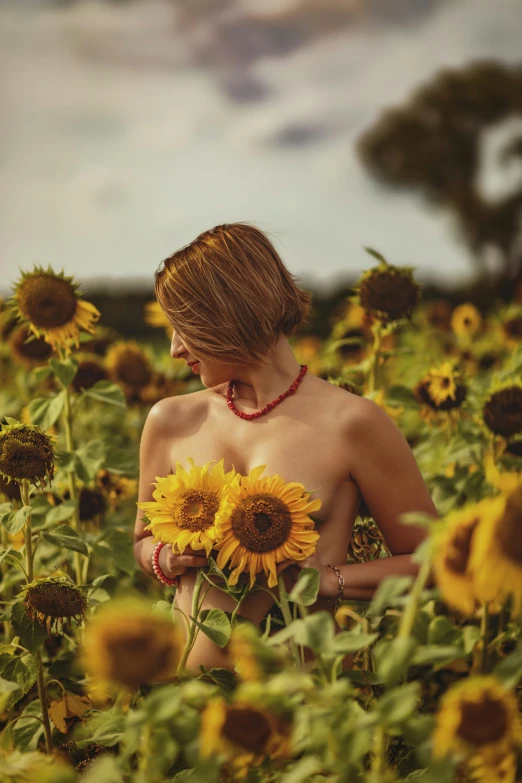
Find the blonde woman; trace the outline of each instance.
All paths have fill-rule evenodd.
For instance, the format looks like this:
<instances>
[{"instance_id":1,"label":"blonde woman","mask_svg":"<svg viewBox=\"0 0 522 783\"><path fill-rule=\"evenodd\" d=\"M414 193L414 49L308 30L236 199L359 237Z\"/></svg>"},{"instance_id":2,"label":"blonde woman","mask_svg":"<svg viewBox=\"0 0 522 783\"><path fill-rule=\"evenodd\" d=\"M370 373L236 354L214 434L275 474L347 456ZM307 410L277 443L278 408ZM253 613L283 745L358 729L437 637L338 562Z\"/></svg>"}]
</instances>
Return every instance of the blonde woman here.
<instances>
[{"instance_id":1,"label":"blonde woman","mask_svg":"<svg viewBox=\"0 0 522 783\"><path fill-rule=\"evenodd\" d=\"M234 469L246 476L255 465L266 465L265 475L279 474L284 480L299 482L321 500L321 508L314 516L319 534L315 555L287 569L287 578L295 579L300 567L316 567L320 575L319 598L315 609L329 609L336 598L369 599L384 576L417 572L410 556L424 536L421 529L399 523L402 512L415 511L438 515L409 445L396 425L379 406L312 375L300 366L289 345L289 339L305 322L311 306L311 295L300 289L265 233L250 224L236 223L216 226L165 260L155 276L155 296L173 326L171 357L185 360L200 377L204 390L164 399L152 406L141 435L139 501L151 501L154 478L173 473L175 463L191 456L198 465L223 458L225 470ZM393 556L359 564L346 564L347 552L360 499L364 498ZM174 555L166 545L159 551L159 573L168 580L180 576L175 602L189 616L197 568L207 563L203 550ZM231 666L225 652L200 633L188 661L188 668ZM154 578L158 572L152 561L155 542L138 510L135 529L135 557L140 567ZM269 594L257 590L243 603L241 613L258 625L274 604ZM204 608L234 609L234 601L214 587L207 593Z\"/></svg>"}]
</instances>

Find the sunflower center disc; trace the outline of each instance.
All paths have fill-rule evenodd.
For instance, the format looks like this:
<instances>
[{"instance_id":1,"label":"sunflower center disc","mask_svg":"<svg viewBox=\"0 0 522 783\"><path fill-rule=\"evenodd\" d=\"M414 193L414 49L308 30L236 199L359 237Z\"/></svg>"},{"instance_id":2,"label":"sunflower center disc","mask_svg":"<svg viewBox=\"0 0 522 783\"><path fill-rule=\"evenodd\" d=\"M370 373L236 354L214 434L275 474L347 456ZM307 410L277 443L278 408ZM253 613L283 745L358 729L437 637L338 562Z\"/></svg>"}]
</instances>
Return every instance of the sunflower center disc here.
<instances>
[{"instance_id":1,"label":"sunflower center disc","mask_svg":"<svg viewBox=\"0 0 522 783\"><path fill-rule=\"evenodd\" d=\"M189 490L183 495L179 523L182 528L196 532L208 529L214 524L215 516L219 508L219 500L215 492L202 490Z\"/></svg>"},{"instance_id":2,"label":"sunflower center disc","mask_svg":"<svg viewBox=\"0 0 522 783\"><path fill-rule=\"evenodd\" d=\"M515 562L520 566L522 563L522 488L519 488L508 497L502 521L498 526L498 539L499 545L504 555L510 560Z\"/></svg>"},{"instance_id":3,"label":"sunflower center disc","mask_svg":"<svg viewBox=\"0 0 522 783\"><path fill-rule=\"evenodd\" d=\"M284 502L272 495L257 494L245 498L234 510L232 517L232 527L241 544L250 550L257 552L265 552L275 549L283 544L288 538L292 525L291 514Z\"/></svg>"},{"instance_id":4,"label":"sunflower center disc","mask_svg":"<svg viewBox=\"0 0 522 783\"><path fill-rule=\"evenodd\" d=\"M461 721L457 731L459 736L466 741L474 745L479 746L501 740L505 735L508 723L505 707L500 702L486 695L480 702L464 702L461 706Z\"/></svg>"},{"instance_id":5,"label":"sunflower center disc","mask_svg":"<svg viewBox=\"0 0 522 783\"><path fill-rule=\"evenodd\" d=\"M465 573L467 566L470 554L472 539L479 521L477 518L469 525L456 530L448 547L448 551L445 558L445 563L448 569L461 576Z\"/></svg>"},{"instance_id":6,"label":"sunflower center disc","mask_svg":"<svg viewBox=\"0 0 522 783\"><path fill-rule=\"evenodd\" d=\"M73 286L67 280L49 275L32 275L24 280L20 287L18 294L19 307L24 316L39 328L48 329L60 327L70 322L76 313L77 299Z\"/></svg>"},{"instance_id":7,"label":"sunflower center disc","mask_svg":"<svg viewBox=\"0 0 522 783\"><path fill-rule=\"evenodd\" d=\"M271 728L268 719L260 712L256 710L247 708L228 708L223 729L223 733L227 739L244 748L250 752L259 754L264 752L267 743L271 734Z\"/></svg>"}]
</instances>

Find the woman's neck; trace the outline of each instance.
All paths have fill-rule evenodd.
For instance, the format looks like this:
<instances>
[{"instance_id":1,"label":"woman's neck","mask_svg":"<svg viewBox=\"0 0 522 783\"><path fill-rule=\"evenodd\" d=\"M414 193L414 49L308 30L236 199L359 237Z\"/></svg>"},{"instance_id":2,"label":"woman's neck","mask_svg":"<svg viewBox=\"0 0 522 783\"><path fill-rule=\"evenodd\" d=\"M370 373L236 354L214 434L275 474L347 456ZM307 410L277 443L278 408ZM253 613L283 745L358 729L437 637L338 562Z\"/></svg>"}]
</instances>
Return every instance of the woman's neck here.
<instances>
[{"instance_id":1,"label":"woman's neck","mask_svg":"<svg viewBox=\"0 0 522 783\"><path fill-rule=\"evenodd\" d=\"M300 366L293 354L292 350L286 337L281 336L271 354L264 362L245 366L235 371L235 378L234 399L248 401L252 408L256 410L262 409L266 405L271 402L288 389L299 374Z\"/></svg>"}]
</instances>

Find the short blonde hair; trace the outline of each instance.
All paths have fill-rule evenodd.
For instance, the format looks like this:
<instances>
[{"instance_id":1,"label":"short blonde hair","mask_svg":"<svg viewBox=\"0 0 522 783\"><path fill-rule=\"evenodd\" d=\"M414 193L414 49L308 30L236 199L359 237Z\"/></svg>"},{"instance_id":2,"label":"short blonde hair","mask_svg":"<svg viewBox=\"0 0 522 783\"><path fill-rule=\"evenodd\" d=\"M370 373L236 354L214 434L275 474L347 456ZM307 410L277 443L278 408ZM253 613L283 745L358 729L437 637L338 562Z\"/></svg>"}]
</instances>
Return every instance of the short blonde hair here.
<instances>
[{"instance_id":1,"label":"short blonde hair","mask_svg":"<svg viewBox=\"0 0 522 783\"><path fill-rule=\"evenodd\" d=\"M275 345L280 335L292 336L307 319L311 308L312 295L300 289L267 236L259 229L245 222L219 225L200 234L197 238L165 260L162 267L155 274L154 287L156 298L175 329L185 337L197 356L232 362L246 363L262 360Z\"/></svg>"}]
</instances>

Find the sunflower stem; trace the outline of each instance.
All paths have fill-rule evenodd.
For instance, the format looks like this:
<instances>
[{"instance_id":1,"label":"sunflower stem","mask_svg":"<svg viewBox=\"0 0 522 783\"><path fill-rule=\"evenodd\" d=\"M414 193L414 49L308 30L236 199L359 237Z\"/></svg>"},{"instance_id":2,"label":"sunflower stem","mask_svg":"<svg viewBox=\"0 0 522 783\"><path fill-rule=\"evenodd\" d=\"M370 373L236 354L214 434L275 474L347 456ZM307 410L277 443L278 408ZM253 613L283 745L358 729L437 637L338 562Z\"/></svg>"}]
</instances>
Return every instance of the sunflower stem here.
<instances>
[{"instance_id":1,"label":"sunflower stem","mask_svg":"<svg viewBox=\"0 0 522 783\"><path fill-rule=\"evenodd\" d=\"M70 394L70 390L69 386L64 386L64 397L63 422L66 445L66 451L71 454L74 450L72 430L72 415ZM74 563L74 567L76 579L76 584L82 584L82 561L80 552L73 551ZM69 485L69 492L71 500L77 501L76 478L74 470L67 470ZM71 520L73 529L80 535L80 524L78 503L75 504ZM60 358L63 360L64 356L60 354Z\"/></svg>"},{"instance_id":2,"label":"sunflower stem","mask_svg":"<svg viewBox=\"0 0 522 783\"><path fill-rule=\"evenodd\" d=\"M288 601L285 596L286 592L286 588L283 571L278 574L278 584L280 605L286 627L290 626L292 622L292 618ZM299 668L299 664L300 660L296 643L294 639L290 638L289 643L290 650L296 667Z\"/></svg>"},{"instance_id":3,"label":"sunflower stem","mask_svg":"<svg viewBox=\"0 0 522 783\"><path fill-rule=\"evenodd\" d=\"M385 771L385 735L384 730L381 726L377 726L375 730L373 748L372 772L375 780L379 780Z\"/></svg>"},{"instance_id":4,"label":"sunflower stem","mask_svg":"<svg viewBox=\"0 0 522 783\"><path fill-rule=\"evenodd\" d=\"M415 620L420 603L420 597L429 577L431 568L431 561L428 559L423 561L410 594L408 603L401 619L397 635L397 638L405 638L410 636L412 631Z\"/></svg>"},{"instance_id":5,"label":"sunflower stem","mask_svg":"<svg viewBox=\"0 0 522 783\"><path fill-rule=\"evenodd\" d=\"M202 569L197 569L198 572L192 598L191 623L186 643L176 674L178 675L183 672L190 653L195 642L196 636L198 629L195 621L197 621L200 609L199 602L199 598L204 581L204 577Z\"/></svg>"},{"instance_id":6,"label":"sunflower stem","mask_svg":"<svg viewBox=\"0 0 522 783\"><path fill-rule=\"evenodd\" d=\"M488 671L488 640L489 606L486 601L483 606L480 629L481 635L481 645L480 668L480 672L485 675Z\"/></svg>"},{"instance_id":7,"label":"sunflower stem","mask_svg":"<svg viewBox=\"0 0 522 783\"><path fill-rule=\"evenodd\" d=\"M7 532L3 526L0 526L0 539L3 551L5 551L9 545ZM11 635L12 631L10 622L6 620L3 622L4 640L7 644L11 639ZM0 579L3 584L8 572L8 566L4 558L0 566ZM4 597L8 599L12 598L12 591L11 587L5 587L3 593ZM8 601L5 603L9 603L9 599Z\"/></svg>"},{"instance_id":8,"label":"sunflower stem","mask_svg":"<svg viewBox=\"0 0 522 783\"><path fill-rule=\"evenodd\" d=\"M372 393L377 389L379 355L381 344L381 330L382 324L378 319L372 326L373 340L370 357L371 360L368 379L368 393Z\"/></svg>"},{"instance_id":9,"label":"sunflower stem","mask_svg":"<svg viewBox=\"0 0 522 783\"><path fill-rule=\"evenodd\" d=\"M35 654L37 665L37 685L45 737L46 753L50 755L53 754L53 747L52 732L49 717L43 668L41 657L41 652L39 649Z\"/></svg>"},{"instance_id":10,"label":"sunflower stem","mask_svg":"<svg viewBox=\"0 0 522 783\"><path fill-rule=\"evenodd\" d=\"M31 513L29 513L24 528L25 555L26 561L25 571L27 582L33 581L33 550L32 546ZM30 506L29 493L29 479L23 479L20 486L20 490L22 503L23 506Z\"/></svg>"}]
</instances>

